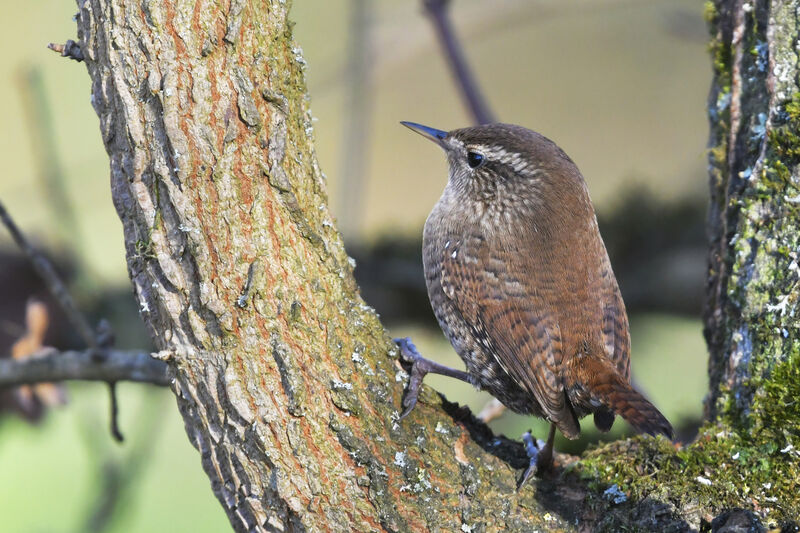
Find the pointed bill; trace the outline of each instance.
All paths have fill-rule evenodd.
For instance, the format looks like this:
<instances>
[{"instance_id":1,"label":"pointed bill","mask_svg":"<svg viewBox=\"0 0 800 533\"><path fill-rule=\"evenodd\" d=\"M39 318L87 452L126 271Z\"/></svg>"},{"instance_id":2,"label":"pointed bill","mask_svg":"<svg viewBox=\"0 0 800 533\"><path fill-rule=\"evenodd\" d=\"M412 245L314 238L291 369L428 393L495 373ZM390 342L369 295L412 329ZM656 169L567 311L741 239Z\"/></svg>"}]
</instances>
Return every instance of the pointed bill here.
<instances>
[{"instance_id":1,"label":"pointed bill","mask_svg":"<svg viewBox=\"0 0 800 533\"><path fill-rule=\"evenodd\" d=\"M448 134L448 132L440 130L412 122L404 121L400 121L401 124L444 147L443 140Z\"/></svg>"}]
</instances>

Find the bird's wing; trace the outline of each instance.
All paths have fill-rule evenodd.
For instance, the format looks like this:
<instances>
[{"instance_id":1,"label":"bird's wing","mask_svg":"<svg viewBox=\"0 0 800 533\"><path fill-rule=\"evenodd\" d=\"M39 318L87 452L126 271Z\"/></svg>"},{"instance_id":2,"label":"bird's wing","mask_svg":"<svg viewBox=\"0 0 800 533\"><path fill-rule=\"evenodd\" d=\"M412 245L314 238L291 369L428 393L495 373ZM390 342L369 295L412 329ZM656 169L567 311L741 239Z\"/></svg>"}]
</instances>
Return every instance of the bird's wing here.
<instances>
[{"instance_id":1,"label":"bird's wing","mask_svg":"<svg viewBox=\"0 0 800 533\"><path fill-rule=\"evenodd\" d=\"M628 322L624 304L614 275L607 257L600 282L601 286L598 294L603 304L603 319L602 336L606 355L620 374L626 381L630 381L630 340Z\"/></svg>"},{"instance_id":2,"label":"bird's wing","mask_svg":"<svg viewBox=\"0 0 800 533\"><path fill-rule=\"evenodd\" d=\"M578 422L565 396L558 366L561 361L561 340L557 321L545 303L518 275L523 274L526 280L531 280L530 265L521 264L526 260L514 251L494 251L490 254L482 238L472 237L444 250L441 282L444 294L450 299L477 338L511 377L537 400L548 419L555 423L567 437L576 438L579 433Z\"/></svg>"}]
</instances>

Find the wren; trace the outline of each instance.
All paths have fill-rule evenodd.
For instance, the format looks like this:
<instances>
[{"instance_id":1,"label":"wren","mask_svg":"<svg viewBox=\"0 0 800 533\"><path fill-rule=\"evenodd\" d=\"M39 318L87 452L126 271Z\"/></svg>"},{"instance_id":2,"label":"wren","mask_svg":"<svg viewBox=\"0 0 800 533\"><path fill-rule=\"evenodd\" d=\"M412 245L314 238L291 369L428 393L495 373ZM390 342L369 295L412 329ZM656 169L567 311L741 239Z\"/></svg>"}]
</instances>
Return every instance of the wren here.
<instances>
[{"instance_id":1,"label":"wren","mask_svg":"<svg viewBox=\"0 0 800 533\"><path fill-rule=\"evenodd\" d=\"M599 230L584 178L572 160L551 140L524 127L506 124L489 124L446 132L410 122L401 123L438 144L445 151L449 166L449 181L424 225L423 260L428 294L437 321L466 366L466 372L449 368L422 357L409 339L397 339L403 360L411 366L411 377L403 403L405 416L414 408L424 374L431 372L454 377L487 391L515 412L542 417L551 423L548 440L540 449L525 435L530 464L519 485L552 465L555 428L572 440L580 436L579 418L591 413L599 430L609 431L617 414L639 432L672 436L672 428L663 414L630 385L630 335L625 307Z\"/></svg>"}]
</instances>

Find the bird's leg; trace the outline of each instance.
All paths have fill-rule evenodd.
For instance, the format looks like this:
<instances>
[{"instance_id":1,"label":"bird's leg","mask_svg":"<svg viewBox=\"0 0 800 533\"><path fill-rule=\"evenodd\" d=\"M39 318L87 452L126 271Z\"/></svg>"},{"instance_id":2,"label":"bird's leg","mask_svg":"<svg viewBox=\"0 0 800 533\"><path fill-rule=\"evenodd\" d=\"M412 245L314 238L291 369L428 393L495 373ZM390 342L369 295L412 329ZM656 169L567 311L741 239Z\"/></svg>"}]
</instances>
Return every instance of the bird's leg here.
<instances>
[{"instance_id":1,"label":"bird's leg","mask_svg":"<svg viewBox=\"0 0 800 533\"><path fill-rule=\"evenodd\" d=\"M435 373L455 378L466 382L472 384L469 374L465 372L445 366L425 358L421 356L416 347L409 338L397 338L393 340L399 347L402 361L411 364L410 377L409 382L403 402L404 410L399 419L405 418L412 410L416 404L423 379L427 373Z\"/></svg>"},{"instance_id":2,"label":"bird's leg","mask_svg":"<svg viewBox=\"0 0 800 533\"><path fill-rule=\"evenodd\" d=\"M551 423L548 438L546 443L539 441L542 444L537 444L531 435L530 431L523 434L523 442L529 458L529 465L522 477L517 487L518 492L530 478L537 473L541 473L553 466L553 451L556 426Z\"/></svg>"},{"instance_id":3,"label":"bird's leg","mask_svg":"<svg viewBox=\"0 0 800 533\"><path fill-rule=\"evenodd\" d=\"M539 457L537 461L537 471L542 472L548 470L553 466L553 460L554 442L556 430L556 425L551 422L547 441L545 444L544 448L539 451Z\"/></svg>"}]
</instances>

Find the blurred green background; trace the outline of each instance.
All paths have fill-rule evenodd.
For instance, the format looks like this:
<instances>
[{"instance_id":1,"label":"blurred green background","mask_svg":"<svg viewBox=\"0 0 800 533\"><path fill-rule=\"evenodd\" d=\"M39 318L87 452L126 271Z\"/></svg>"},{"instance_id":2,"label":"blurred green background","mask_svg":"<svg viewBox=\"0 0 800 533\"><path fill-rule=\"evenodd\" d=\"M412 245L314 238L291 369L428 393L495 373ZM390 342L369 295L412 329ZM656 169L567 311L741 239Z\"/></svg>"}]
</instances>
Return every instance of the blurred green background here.
<instances>
[{"instance_id":1,"label":"blurred green background","mask_svg":"<svg viewBox=\"0 0 800 533\"><path fill-rule=\"evenodd\" d=\"M525 125L554 139L582 168L601 219L619 217L632 191L644 191L661 203L703 202L707 191L704 150L707 133L705 102L710 75L701 2L686 0L455 0L450 11L468 58L490 104L501 120ZM348 62L352 2L341 0L294 1L295 37L304 50L320 163L327 176L331 204L353 247L367 247L386 238L418 239L424 219L446 183L446 163L440 152L398 125L399 120L413 120L445 130L470 124L420 2L368 1L366 37L369 48L359 102L352 106L353 68ZM7 104L0 130L0 152L7 168L0 182L0 197L22 228L53 256L65 258L76 296L94 316L111 318L121 348L145 348L149 343L136 317L126 272L121 228L110 198L107 161L91 102L85 66L60 58L45 45L75 37L73 2L35 0L7 5L3 25L7 53L0 56L0 98ZM147 386L120 384L121 429L128 439L122 446L111 441L107 427L107 392L100 384L68 384L70 401L34 426L11 414L0 414L0 514L3 531L226 531L229 524L212 494L197 453L190 445L170 392ZM698 313L644 305L631 311L634 379L685 435L699 419L706 386L706 355ZM446 364L461 365L447 342L430 321L397 317L387 324L394 336L411 335L423 353ZM25 297L18 283L6 276L0 332L13 339L21 329ZM462 384L433 376L425 381L451 398L479 410L490 398ZM541 437L547 429L540 421L509 414L491 424L514 439L531 426ZM354 125L367 132L357 150L343 146ZM702 282L702 263L695 259L675 263ZM14 251L5 232L0 230L0 250ZM697 294L676 294L673 299L697 299ZM354 168L353 157L364 163L363 173ZM610 439L626 429L618 421Z\"/></svg>"}]
</instances>

